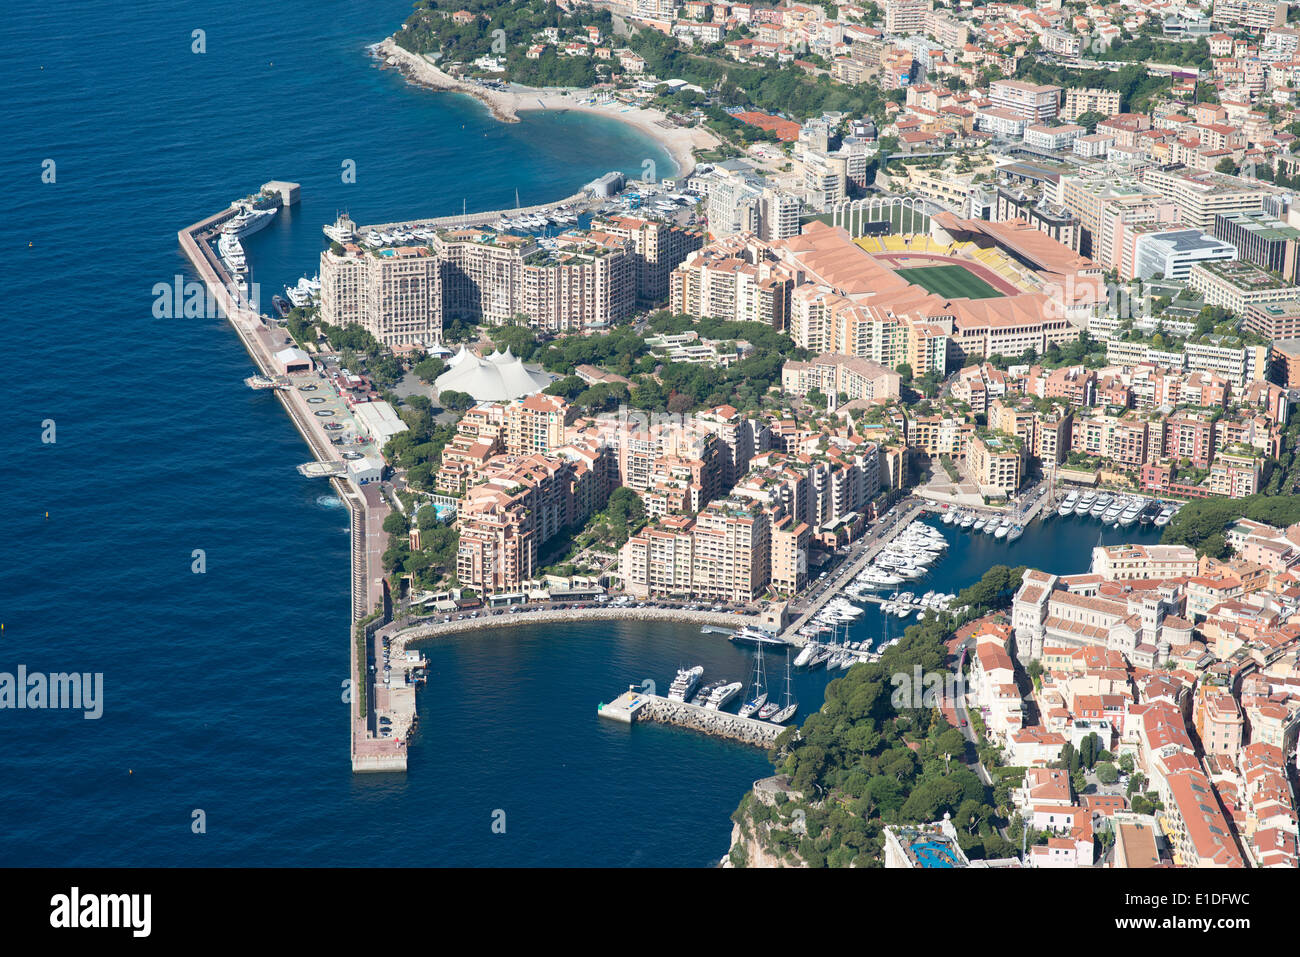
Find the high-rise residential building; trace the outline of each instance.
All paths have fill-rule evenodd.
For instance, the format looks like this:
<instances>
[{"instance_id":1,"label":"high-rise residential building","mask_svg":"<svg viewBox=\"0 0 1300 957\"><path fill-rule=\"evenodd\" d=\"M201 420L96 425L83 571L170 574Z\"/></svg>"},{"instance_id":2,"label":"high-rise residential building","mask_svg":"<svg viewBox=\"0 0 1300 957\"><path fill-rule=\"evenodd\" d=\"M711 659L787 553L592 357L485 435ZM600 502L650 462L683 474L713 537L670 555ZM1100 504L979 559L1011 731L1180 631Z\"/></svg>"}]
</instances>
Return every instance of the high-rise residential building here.
<instances>
[{"instance_id":1,"label":"high-rise residential building","mask_svg":"<svg viewBox=\"0 0 1300 957\"><path fill-rule=\"evenodd\" d=\"M925 28L928 15L933 7L933 0L884 0L885 22L885 32L889 34L921 33Z\"/></svg>"},{"instance_id":2,"label":"high-rise residential building","mask_svg":"<svg viewBox=\"0 0 1300 957\"><path fill-rule=\"evenodd\" d=\"M444 316L449 319L464 318L496 325L503 324L522 312L522 272L524 259L539 249L534 239L475 229L462 229L436 235L434 249L445 264L443 275L443 294Z\"/></svg>"},{"instance_id":3,"label":"high-rise residential building","mask_svg":"<svg viewBox=\"0 0 1300 957\"><path fill-rule=\"evenodd\" d=\"M1017 80L994 80L989 85L989 97L994 108L1008 110L1019 115L1029 122L1037 124L1046 123L1056 118L1060 111L1062 88L1054 85L1040 85Z\"/></svg>"},{"instance_id":4,"label":"high-rise residential building","mask_svg":"<svg viewBox=\"0 0 1300 957\"><path fill-rule=\"evenodd\" d=\"M626 216L617 216L593 220L591 228L626 240L634 266L636 297L638 302L646 305L662 303L669 298L669 275L689 254L703 246L704 237L701 232L658 221ZM794 219L797 233L798 215L797 204Z\"/></svg>"},{"instance_id":5,"label":"high-rise residential building","mask_svg":"<svg viewBox=\"0 0 1300 957\"><path fill-rule=\"evenodd\" d=\"M1065 90L1062 117L1072 123L1085 113L1096 113L1109 117L1119 113L1121 105L1119 90L1069 87Z\"/></svg>"},{"instance_id":6,"label":"high-rise residential building","mask_svg":"<svg viewBox=\"0 0 1300 957\"><path fill-rule=\"evenodd\" d=\"M321 254L322 320L333 325L359 323L387 347L415 343L429 345L441 340L442 327L441 262L427 247L408 247L370 251L349 243L340 254L326 248Z\"/></svg>"},{"instance_id":7,"label":"high-rise residential building","mask_svg":"<svg viewBox=\"0 0 1300 957\"><path fill-rule=\"evenodd\" d=\"M561 237L559 247L551 251L538 250L523 261L520 271L519 309L533 327L550 332L569 332L608 325L629 315L635 304L635 265L622 240L604 233L593 232L570 242Z\"/></svg>"}]
</instances>

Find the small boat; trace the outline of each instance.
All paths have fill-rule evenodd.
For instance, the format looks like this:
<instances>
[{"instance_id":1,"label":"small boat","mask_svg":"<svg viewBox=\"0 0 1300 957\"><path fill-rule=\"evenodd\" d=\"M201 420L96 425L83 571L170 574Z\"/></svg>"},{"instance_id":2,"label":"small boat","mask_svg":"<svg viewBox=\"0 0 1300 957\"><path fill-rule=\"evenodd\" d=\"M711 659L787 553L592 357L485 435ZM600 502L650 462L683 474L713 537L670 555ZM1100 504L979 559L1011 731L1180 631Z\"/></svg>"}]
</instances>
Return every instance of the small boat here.
<instances>
[{"instance_id":1,"label":"small boat","mask_svg":"<svg viewBox=\"0 0 1300 957\"><path fill-rule=\"evenodd\" d=\"M969 512L964 514L961 521L961 527L965 529L971 527L976 520L975 514Z\"/></svg>"},{"instance_id":2,"label":"small boat","mask_svg":"<svg viewBox=\"0 0 1300 957\"><path fill-rule=\"evenodd\" d=\"M272 306L276 313L282 318L288 315L292 307L285 298L278 295L273 295L272 300Z\"/></svg>"},{"instance_id":3,"label":"small boat","mask_svg":"<svg viewBox=\"0 0 1300 957\"><path fill-rule=\"evenodd\" d=\"M1157 527L1165 527L1176 513L1176 506L1168 505L1164 507L1153 521L1153 524Z\"/></svg>"},{"instance_id":4,"label":"small boat","mask_svg":"<svg viewBox=\"0 0 1300 957\"><path fill-rule=\"evenodd\" d=\"M1022 537L1024 530L1023 525L1016 524L1007 532L1006 540L1010 543L1015 541Z\"/></svg>"},{"instance_id":5,"label":"small boat","mask_svg":"<svg viewBox=\"0 0 1300 957\"><path fill-rule=\"evenodd\" d=\"M989 519L982 515L975 519L973 527L974 531L982 531Z\"/></svg>"},{"instance_id":6,"label":"small boat","mask_svg":"<svg viewBox=\"0 0 1300 957\"><path fill-rule=\"evenodd\" d=\"M994 534L995 539L1004 539L1010 530L1012 525L1010 517L1004 517L999 524Z\"/></svg>"},{"instance_id":7,"label":"small boat","mask_svg":"<svg viewBox=\"0 0 1300 957\"><path fill-rule=\"evenodd\" d=\"M943 524L948 525L952 524L955 516L954 511L950 509L944 512L942 519Z\"/></svg>"},{"instance_id":8,"label":"small boat","mask_svg":"<svg viewBox=\"0 0 1300 957\"><path fill-rule=\"evenodd\" d=\"M1161 512L1160 502L1152 500L1146 504L1139 516L1139 522L1143 525L1152 525L1155 519Z\"/></svg>"},{"instance_id":9,"label":"small boat","mask_svg":"<svg viewBox=\"0 0 1300 957\"><path fill-rule=\"evenodd\" d=\"M716 681L703 686L698 691L695 697L690 700L690 704L701 707L705 707L715 692L721 689L727 683L720 681Z\"/></svg>"}]
</instances>

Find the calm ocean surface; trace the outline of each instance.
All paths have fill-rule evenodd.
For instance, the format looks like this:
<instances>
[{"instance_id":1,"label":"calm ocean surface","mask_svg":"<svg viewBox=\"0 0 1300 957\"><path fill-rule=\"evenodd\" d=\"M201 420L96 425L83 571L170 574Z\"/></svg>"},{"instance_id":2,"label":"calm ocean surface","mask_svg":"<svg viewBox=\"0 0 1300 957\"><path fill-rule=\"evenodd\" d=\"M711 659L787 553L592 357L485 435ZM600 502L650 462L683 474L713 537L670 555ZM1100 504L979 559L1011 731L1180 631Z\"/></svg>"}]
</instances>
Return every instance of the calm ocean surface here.
<instances>
[{"instance_id":1,"label":"calm ocean surface","mask_svg":"<svg viewBox=\"0 0 1300 957\"><path fill-rule=\"evenodd\" d=\"M302 203L245 243L264 301L300 275L315 273L322 225L343 208L364 223L498 206L558 199L611 168L637 173L647 157L670 170L667 153L627 126L599 118L526 116L522 124L498 125L472 100L414 90L363 54L410 12L409 0L321 6L287 0L273 10L163 3L102 4L83 1L11 14L0 35L5 84L5 211L6 375L15 401L5 418L11 477L0 570L0 670L103 672L104 717L90 722L77 712L0 710L0 865L709 865L726 851L731 813L748 784L769 769L761 752L666 728L610 726L595 710L631 682L667 682L678 665L701 662L711 677L746 677L750 653L687 626L611 623L553 630L499 629L425 646L432 666L407 776L352 776L340 684L347 675L348 545L346 512L318 485L293 471L309 453L273 397L242 386L253 365L224 319L154 319L152 287L186 271L175 232L275 177L302 183ZM997 560L1078 571L1098 526L1072 519L1029 531L1014 548L963 534L926 586L955 590ZM796 679L805 714L820 703L825 673ZM875 636L882 623L870 610L855 637ZM192 550L206 551L207 574L191 574ZM206 30L207 54L191 54L193 30ZM355 160L357 183L341 183L341 163ZM207 834L190 832L195 809L206 812ZM54 420L57 442L41 443L42 421ZM506 812L506 834L491 833L494 811ZM56 183L40 181L45 159L54 160Z\"/></svg>"}]
</instances>

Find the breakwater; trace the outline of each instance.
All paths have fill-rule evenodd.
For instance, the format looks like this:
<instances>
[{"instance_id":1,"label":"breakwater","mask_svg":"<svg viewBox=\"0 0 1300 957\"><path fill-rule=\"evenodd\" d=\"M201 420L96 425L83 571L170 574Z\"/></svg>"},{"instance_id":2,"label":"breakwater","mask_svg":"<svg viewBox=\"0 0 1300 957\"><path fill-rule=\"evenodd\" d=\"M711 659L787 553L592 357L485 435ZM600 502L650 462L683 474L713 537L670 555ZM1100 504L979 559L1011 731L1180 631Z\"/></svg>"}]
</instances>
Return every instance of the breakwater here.
<instances>
[{"instance_id":1,"label":"breakwater","mask_svg":"<svg viewBox=\"0 0 1300 957\"><path fill-rule=\"evenodd\" d=\"M233 291L233 279L209 244L219 226L239 212L233 206L178 231L178 240L183 253L202 281L209 296L234 329L264 378L279 379L282 372L275 359L275 352L286 345L283 332L273 327L253 306ZM352 619L348 632L351 685L353 695L361 694L359 681L370 681L352 628L382 601L382 567L375 565L387 542L381 525L389 510L373 486L358 490L337 477L330 481L350 512L352 544L351 578L352 590ZM393 740L378 740L368 731L368 715L352 707L350 722L350 752L353 770L405 770L407 752ZM342 458L311 413L299 388L276 388L272 389L318 462L330 465L342 464ZM365 696L368 710L373 707L373 686Z\"/></svg>"}]
</instances>

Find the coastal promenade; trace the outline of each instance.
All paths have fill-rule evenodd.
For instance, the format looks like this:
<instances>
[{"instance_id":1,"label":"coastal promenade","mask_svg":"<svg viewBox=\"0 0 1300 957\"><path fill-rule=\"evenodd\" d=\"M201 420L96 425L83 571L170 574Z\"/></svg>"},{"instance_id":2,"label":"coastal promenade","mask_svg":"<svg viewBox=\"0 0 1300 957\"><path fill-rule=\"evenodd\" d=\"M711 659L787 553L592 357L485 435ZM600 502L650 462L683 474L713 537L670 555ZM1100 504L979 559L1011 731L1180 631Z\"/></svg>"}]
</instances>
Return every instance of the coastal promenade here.
<instances>
[{"instance_id":1,"label":"coastal promenade","mask_svg":"<svg viewBox=\"0 0 1300 957\"><path fill-rule=\"evenodd\" d=\"M234 292L232 279L209 244L217 228L238 212L233 206L179 231L178 240L183 253L204 284L211 300L218 306L240 338L263 377L270 379L282 378L275 360L275 353L293 344L284 333ZM381 604L383 595L381 558L387 542L381 525L389 510L376 486L367 486L359 490L338 477L330 481L350 512L352 536L352 626L348 630L351 690L354 702L361 686L358 682L368 680L364 662L357 660L356 643L351 637L355 623ZM392 740L377 740L368 732L366 716L350 703L350 752L354 770L405 770L405 750ZM300 388L272 389L319 463L336 466L345 462L323 428L323 419L313 414ZM288 382L295 385L318 381L315 373L288 376ZM368 708L375 699L372 692L365 697Z\"/></svg>"},{"instance_id":2,"label":"coastal promenade","mask_svg":"<svg viewBox=\"0 0 1300 957\"><path fill-rule=\"evenodd\" d=\"M760 627L762 620L758 615L711 612L658 608L601 607L521 610L513 615L504 610L494 614L480 612L479 617L443 622L437 616L404 625L393 623L380 630L380 635L391 638L395 647L400 648L452 634L488 629L574 622L610 620L623 621L678 621L737 630L743 626ZM557 635L557 641L563 641L563 635Z\"/></svg>"}]
</instances>

